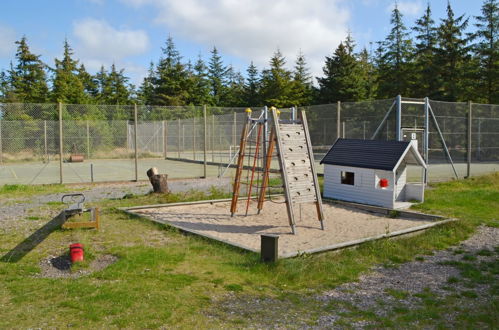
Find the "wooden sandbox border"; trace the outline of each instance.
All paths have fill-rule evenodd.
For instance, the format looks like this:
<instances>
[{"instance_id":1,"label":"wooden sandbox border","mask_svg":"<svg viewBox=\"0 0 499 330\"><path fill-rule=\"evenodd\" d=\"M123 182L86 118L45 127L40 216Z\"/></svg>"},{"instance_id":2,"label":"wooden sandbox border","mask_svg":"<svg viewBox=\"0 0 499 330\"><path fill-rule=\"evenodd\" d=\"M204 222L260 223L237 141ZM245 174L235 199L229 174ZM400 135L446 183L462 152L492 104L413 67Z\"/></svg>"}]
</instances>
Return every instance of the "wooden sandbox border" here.
<instances>
[{"instance_id":1,"label":"wooden sandbox border","mask_svg":"<svg viewBox=\"0 0 499 330\"><path fill-rule=\"evenodd\" d=\"M426 224L401 230L360 239L338 243L327 246L279 255L279 259L290 258L305 254L311 254L353 247L367 242L410 234L421 231L450 222L457 221L457 219L422 213L404 210L399 210L376 206L347 202L336 200L323 198L323 203L334 204L359 210L380 214L386 216L396 212L397 217L409 217L413 219L435 221L432 223ZM182 232L199 236L220 242L228 245L259 254L259 250L254 249L207 234L203 234L166 222L160 221L146 215L134 212L136 210L179 206L203 204L210 204L226 202L231 202L230 198L225 199L205 200L200 201L169 203L167 204L157 204L128 207L120 207L118 209L128 214L155 222L159 224L174 227ZM242 200L248 199L247 197L240 199Z\"/></svg>"}]
</instances>

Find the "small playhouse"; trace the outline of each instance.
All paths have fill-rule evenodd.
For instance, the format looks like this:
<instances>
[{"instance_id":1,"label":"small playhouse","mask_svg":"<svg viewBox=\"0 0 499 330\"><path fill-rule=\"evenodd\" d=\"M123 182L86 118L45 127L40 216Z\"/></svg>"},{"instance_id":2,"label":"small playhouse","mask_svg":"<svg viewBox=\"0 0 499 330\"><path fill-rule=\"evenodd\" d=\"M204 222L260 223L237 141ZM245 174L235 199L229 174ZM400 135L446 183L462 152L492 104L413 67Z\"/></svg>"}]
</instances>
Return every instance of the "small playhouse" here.
<instances>
[{"instance_id":1,"label":"small playhouse","mask_svg":"<svg viewBox=\"0 0 499 330\"><path fill-rule=\"evenodd\" d=\"M320 162L324 167L324 197L385 207L393 209L400 208L405 208L411 205L411 202L422 202L424 198L424 172L427 167L414 142L348 139L339 138ZM407 169L408 165L420 166L422 175L418 182L408 182L407 175Z\"/></svg>"}]
</instances>

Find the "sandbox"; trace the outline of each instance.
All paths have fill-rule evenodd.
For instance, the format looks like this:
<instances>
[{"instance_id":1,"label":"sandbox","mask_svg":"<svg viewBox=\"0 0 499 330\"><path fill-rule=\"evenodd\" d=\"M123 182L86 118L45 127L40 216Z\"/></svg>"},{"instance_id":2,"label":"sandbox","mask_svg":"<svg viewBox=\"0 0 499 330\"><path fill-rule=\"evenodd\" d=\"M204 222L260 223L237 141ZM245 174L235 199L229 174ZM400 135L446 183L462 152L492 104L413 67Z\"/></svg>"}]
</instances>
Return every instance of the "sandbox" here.
<instances>
[{"instance_id":1,"label":"sandbox","mask_svg":"<svg viewBox=\"0 0 499 330\"><path fill-rule=\"evenodd\" d=\"M281 197L272 202L267 200L261 213L256 215L256 208L253 203L247 216L244 215L245 201L240 201L238 205L238 213L234 217L230 217L230 201L224 200L216 201L143 206L123 209L127 212L142 216L159 223L167 224L185 231L227 243L254 252L260 252L260 235L279 235L279 258L295 256L304 253L310 253L350 246L369 240L399 235L427 228L447 221L435 216L426 216L418 213L404 212L396 217L390 217L379 213L387 209L377 208L367 211L351 205L342 205L324 201L325 230L320 230L320 224L317 218L315 206L311 204L304 204L295 208L297 233L293 235L290 228L285 205Z\"/></svg>"}]
</instances>

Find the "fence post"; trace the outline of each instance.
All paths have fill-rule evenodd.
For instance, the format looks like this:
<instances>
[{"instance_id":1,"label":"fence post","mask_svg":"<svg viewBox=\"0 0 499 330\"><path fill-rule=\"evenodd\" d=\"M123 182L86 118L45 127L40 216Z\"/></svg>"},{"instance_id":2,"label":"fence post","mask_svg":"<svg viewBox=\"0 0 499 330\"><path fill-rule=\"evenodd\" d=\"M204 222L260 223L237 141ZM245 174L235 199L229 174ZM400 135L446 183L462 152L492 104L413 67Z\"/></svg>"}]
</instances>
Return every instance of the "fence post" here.
<instances>
[{"instance_id":1,"label":"fence post","mask_svg":"<svg viewBox=\"0 0 499 330\"><path fill-rule=\"evenodd\" d=\"M196 117L193 117L193 127L192 131L193 137L192 144L193 142L193 160L196 160Z\"/></svg>"},{"instance_id":2,"label":"fence post","mask_svg":"<svg viewBox=\"0 0 499 330\"><path fill-rule=\"evenodd\" d=\"M401 116L402 108L401 95L397 95L396 100L397 104L396 113L396 139L397 141L401 141L402 140L401 133Z\"/></svg>"},{"instance_id":3,"label":"fence post","mask_svg":"<svg viewBox=\"0 0 499 330\"><path fill-rule=\"evenodd\" d=\"M0 164L3 164L3 153L2 136L2 119L0 119Z\"/></svg>"},{"instance_id":4,"label":"fence post","mask_svg":"<svg viewBox=\"0 0 499 330\"><path fill-rule=\"evenodd\" d=\"M342 136L341 133L341 101L337 101L337 139L341 137Z\"/></svg>"},{"instance_id":5,"label":"fence post","mask_svg":"<svg viewBox=\"0 0 499 330\"><path fill-rule=\"evenodd\" d=\"M163 147L164 159L167 159L167 153L168 139L168 135L167 128L168 122L164 120L163 121Z\"/></svg>"},{"instance_id":6,"label":"fence post","mask_svg":"<svg viewBox=\"0 0 499 330\"><path fill-rule=\"evenodd\" d=\"M86 123L86 127L87 141L87 159L90 159L90 141L89 122L87 119Z\"/></svg>"},{"instance_id":7,"label":"fence post","mask_svg":"<svg viewBox=\"0 0 499 330\"><path fill-rule=\"evenodd\" d=\"M138 127L138 117L137 104L134 104L134 154L135 174L135 180L137 183L138 179L138 139L137 135Z\"/></svg>"},{"instance_id":8,"label":"fence post","mask_svg":"<svg viewBox=\"0 0 499 330\"><path fill-rule=\"evenodd\" d=\"M482 160L481 159L481 119L482 118L478 117L478 122L477 139L477 156L476 156L478 161Z\"/></svg>"},{"instance_id":9,"label":"fence post","mask_svg":"<svg viewBox=\"0 0 499 330\"><path fill-rule=\"evenodd\" d=\"M346 137L345 122L344 120L342 123L342 129L343 135L342 133L342 138L345 138Z\"/></svg>"},{"instance_id":10,"label":"fence post","mask_svg":"<svg viewBox=\"0 0 499 330\"><path fill-rule=\"evenodd\" d=\"M465 177L469 178L471 175L471 165L472 145L472 102L468 100L468 113L467 142L467 176Z\"/></svg>"},{"instance_id":11,"label":"fence post","mask_svg":"<svg viewBox=\"0 0 499 330\"><path fill-rule=\"evenodd\" d=\"M181 129L180 118L177 119L178 126L177 143L177 149L178 159L180 159L180 155L181 137Z\"/></svg>"},{"instance_id":12,"label":"fence post","mask_svg":"<svg viewBox=\"0 0 499 330\"><path fill-rule=\"evenodd\" d=\"M212 125L211 136L211 140L212 158L212 162L215 162L214 153L216 152L214 151L215 145L215 116L216 115L212 114Z\"/></svg>"},{"instance_id":13,"label":"fence post","mask_svg":"<svg viewBox=\"0 0 499 330\"><path fill-rule=\"evenodd\" d=\"M58 103L59 121L59 164L60 180L60 184L64 183L63 182L63 167L62 169L63 161L63 132L62 111L62 103L60 102Z\"/></svg>"},{"instance_id":14,"label":"fence post","mask_svg":"<svg viewBox=\"0 0 499 330\"><path fill-rule=\"evenodd\" d=\"M236 128L237 122L237 115L235 111L233 114L233 119L232 136L232 145L236 146L236 136L237 132Z\"/></svg>"},{"instance_id":15,"label":"fence post","mask_svg":"<svg viewBox=\"0 0 499 330\"><path fill-rule=\"evenodd\" d=\"M44 121L44 152L45 160L48 164L48 151L47 134L47 124L45 119ZM1 142L0 143L0 150L1 148ZM0 131L1 133L1 128ZM0 139L1 140L1 136Z\"/></svg>"},{"instance_id":16,"label":"fence post","mask_svg":"<svg viewBox=\"0 0 499 330\"><path fill-rule=\"evenodd\" d=\"M129 121L127 118L126 123L126 149L127 157L129 157L130 140L130 132L129 125Z\"/></svg>"},{"instance_id":17,"label":"fence post","mask_svg":"<svg viewBox=\"0 0 499 330\"><path fill-rule=\"evenodd\" d=\"M203 110L204 132L204 153L203 151L204 159L204 178L207 178L207 145L208 141L207 130L207 120L206 105L203 105Z\"/></svg>"}]
</instances>

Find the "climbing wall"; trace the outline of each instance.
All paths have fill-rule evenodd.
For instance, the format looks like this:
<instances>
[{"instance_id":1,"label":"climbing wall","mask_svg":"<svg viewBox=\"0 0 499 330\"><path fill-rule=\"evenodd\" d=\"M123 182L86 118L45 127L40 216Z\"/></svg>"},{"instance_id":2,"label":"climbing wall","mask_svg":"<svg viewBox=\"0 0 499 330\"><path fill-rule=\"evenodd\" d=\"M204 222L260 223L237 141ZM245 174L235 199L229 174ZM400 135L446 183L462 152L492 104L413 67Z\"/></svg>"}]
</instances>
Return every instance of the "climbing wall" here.
<instances>
[{"instance_id":1,"label":"climbing wall","mask_svg":"<svg viewBox=\"0 0 499 330\"><path fill-rule=\"evenodd\" d=\"M273 109L272 114L274 123L273 128L277 147L277 151L281 172L281 177L283 182L289 220L293 233L296 231L295 226L294 205L304 203L316 203L318 218L321 224L321 228L324 229L322 203L315 168L312 148L306 118L305 112L301 111L301 118L298 120L280 120L277 111Z\"/></svg>"},{"instance_id":2,"label":"climbing wall","mask_svg":"<svg viewBox=\"0 0 499 330\"><path fill-rule=\"evenodd\" d=\"M278 127L278 132L277 136L280 141L280 156L283 160L285 169L283 173L289 186L289 197L293 203L299 203L316 202L317 198L314 186L313 174L304 131L303 126L298 124L280 124Z\"/></svg>"}]
</instances>

